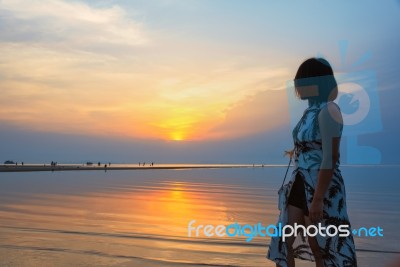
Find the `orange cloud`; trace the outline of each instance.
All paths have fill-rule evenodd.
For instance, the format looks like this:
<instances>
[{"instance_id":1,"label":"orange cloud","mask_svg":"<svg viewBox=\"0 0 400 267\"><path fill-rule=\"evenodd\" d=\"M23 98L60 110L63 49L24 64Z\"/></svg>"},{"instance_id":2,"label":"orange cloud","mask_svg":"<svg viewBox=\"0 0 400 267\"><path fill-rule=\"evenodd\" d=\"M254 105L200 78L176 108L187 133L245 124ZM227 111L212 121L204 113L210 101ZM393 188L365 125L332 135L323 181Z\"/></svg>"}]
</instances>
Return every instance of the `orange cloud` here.
<instances>
[{"instance_id":1,"label":"orange cloud","mask_svg":"<svg viewBox=\"0 0 400 267\"><path fill-rule=\"evenodd\" d=\"M210 135L216 138L221 137L230 138L234 138L251 135L271 130L286 124L289 122L288 100L287 99L286 90L267 90L255 94L246 98L228 109L226 113L226 116L223 122L210 130Z\"/></svg>"},{"instance_id":2,"label":"orange cloud","mask_svg":"<svg viewBox=\"0 0 400 267\"><path fill-rule=\"evenodd\" d=\"M215 47L207 43L173 40L168 36L148 34L142 24L132 20L123 9L117 6L103 9L94 8L82 3L68 3L60 0L52 1L45 0L47 4L29 5L22 1L3 1L0 11L12 15L6 16L8 25L19 34L22 28L27 32L25 39L13 42L0 42L0 86L2 90L0 120L39 131L119 136L148 139L181 140L196 140L234 137L245 133L242 126L245 121L270 111L262 108L264 103L257 103L260 107L244 104L260 92L278 88L287 78L287 69L261 65L257 60L249 57L235 56L229 52L218 57ZM46 38L41 38L41 32L46 32ZM65 29L61 35L57 27ZM256 127L251 132L265 129ZM162 42L160 46L153 38Z\"/></svg>"}]
</instances>

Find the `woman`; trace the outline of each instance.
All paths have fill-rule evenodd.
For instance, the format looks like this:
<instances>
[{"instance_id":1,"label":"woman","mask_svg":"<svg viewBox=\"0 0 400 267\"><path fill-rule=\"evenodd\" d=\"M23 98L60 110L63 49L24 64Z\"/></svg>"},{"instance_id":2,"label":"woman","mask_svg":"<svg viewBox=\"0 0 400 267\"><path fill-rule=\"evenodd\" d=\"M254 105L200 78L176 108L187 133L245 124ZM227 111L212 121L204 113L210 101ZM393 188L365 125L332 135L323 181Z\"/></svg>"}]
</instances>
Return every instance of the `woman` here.
<instances>
[{"instance_id":1,"label":"woman","mask_svg":"<svg viewBox=\"0 0 400 267\"><path fill-rule=\"evenodd\" d=\"M278 223L291 226L302 224L305 228L312 224L327 227L331 225L337 228L341 225L348 225L348 236L335 235L331 236L318 234L314 237L308 236L301 232L284 240L280 237L272 237L267 258L276 262L277 267L295 267L294 258L315 261L316 267L352 267L357 266L354 242L350 232L350 224L347 213L345 188L339 167L339 147L343 124L340 108L332 101L336 99L338 92L337 85L331 66L326 60L319 58L310 58L301 64L295 77L295 93L300 99L308 101L308 106L300 120L293 130L294 149L290 154L294 156L295 168L288 186Z\"/></svg>"}]
</instances>

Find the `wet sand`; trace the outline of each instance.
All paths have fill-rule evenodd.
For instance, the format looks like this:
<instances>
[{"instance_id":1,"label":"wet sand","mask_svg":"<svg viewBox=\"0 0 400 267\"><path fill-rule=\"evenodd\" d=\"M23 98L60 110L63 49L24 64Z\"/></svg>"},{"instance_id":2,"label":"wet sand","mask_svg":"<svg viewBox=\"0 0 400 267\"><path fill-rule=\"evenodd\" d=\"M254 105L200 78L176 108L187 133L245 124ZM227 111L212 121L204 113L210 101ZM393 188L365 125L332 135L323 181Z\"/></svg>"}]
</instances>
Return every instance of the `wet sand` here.
<instances>
[{"instance_id":1,"label":"wet sand","mask_svg":"<svg viewBox=\"0 0 400 267\"><path fill-rule=\"evenodd\" d=\"M277 192L287 166L274 168L248 165L244 168L233 168L239 166L188 164L158 164L153 167L147 166L110 164L114 169L125 166L128 171L107 171L97 166L79 166L101 171L6 172L0 173L0 266L149 266L153 267L172 266L274 267L274 263L265 259L270 237L255 236L249 243L244 236L206 236L202 233L195 237L195 231L189 236L188 223L195 219L194 226L207 225L228 225L233 223L254 225L260 222L264 225L275 224L279 211L277 205ZM359 267L385 266L396 259L400 254L398 243L400 236L398 228L400 198L398 191L400 180L396 179L400 166L370 167L342 167L342 171L346 184L347 206L353 228L380 226L384 231L384 237L354 236ZM311 262L298 260L295 266L302 267L316 266ZM74 170L78 165L64 165L65 169Z\"/></svg>"}]
</instances>

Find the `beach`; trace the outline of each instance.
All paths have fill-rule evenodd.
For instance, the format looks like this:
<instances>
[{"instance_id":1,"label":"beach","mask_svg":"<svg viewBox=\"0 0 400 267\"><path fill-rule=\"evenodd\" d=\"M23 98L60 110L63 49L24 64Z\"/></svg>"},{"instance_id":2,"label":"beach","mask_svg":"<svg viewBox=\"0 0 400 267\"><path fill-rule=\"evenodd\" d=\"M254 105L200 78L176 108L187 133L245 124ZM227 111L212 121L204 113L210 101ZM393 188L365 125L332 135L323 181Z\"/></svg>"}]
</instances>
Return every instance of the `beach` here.
<instances>
[{"instance_id":1,"label":"beach","mask_svg":"<svg viewBox=\"0 0 400 267\"><path fill-rule=\"evenodd\" d=\"M0 173L0 266L210 266L275 266L265 259L269 237L256 237L248 243L243 236L221 237L188 236L188 222L195 220L194 225L227 225L233 223L254 225L260 222L265 225L277 223L277 189L280 185L285 170L284 166L253 168L249 164L244 168L196 168L115 170L111 171L7 172ZM397 241L400 237L396 230L398 224L400 199L396 191L399 183L395 176L400 167L392 166L371 166L367 167L344 167L343 172L347 185L348 210L353 227L369 227L378 225L384 229L385 237L355 237L359 266L382 266L382 261L387 262L399 255L400 248ZM313 266L312 263L299 261L297 266ZM379 174L379 183L374 181Z\"/></svg>"},{"instance_id":2,"label":"beach","mask_svg":"<svg viewBox=\"0 0 400 267\"><path fill-rule=\"evenodd\" d=\"M143 166L138 164L114 164L104 163L99 165L97 164L59 164L55 165L47 164L21 164L17 165L5 164L0 165L0 172L21 172L44 171L75 171L84 170L86 171L91 170L95 171L102 170L146 170L155 169L166 170L191 169L206 168L210 169L219 168L243 168L266 167L278 167L282 165L267 165L265 166L261 164L254 165L252 164L164 164L152 165L148 164Z\"/></svg>"}]
</instances>

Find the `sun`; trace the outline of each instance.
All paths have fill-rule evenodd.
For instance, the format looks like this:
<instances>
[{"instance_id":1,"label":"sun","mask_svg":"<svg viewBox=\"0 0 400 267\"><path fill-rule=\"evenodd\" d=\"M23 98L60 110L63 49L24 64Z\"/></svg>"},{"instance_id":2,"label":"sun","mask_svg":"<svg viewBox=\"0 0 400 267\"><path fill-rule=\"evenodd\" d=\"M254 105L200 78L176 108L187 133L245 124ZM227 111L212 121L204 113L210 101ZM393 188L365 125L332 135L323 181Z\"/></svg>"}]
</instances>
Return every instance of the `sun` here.
<instances>
[{"instance_id":1,"label":"sun","mask_svg":"<svg viewBox=\"0 0 400 267\"><path fill-rule=\"evenodd\" d=\"M171 140L176 141L183 141L184 139L184 134L181 132L174 132L169 136L171 136Z\"/></svg>"}]
</instances>

